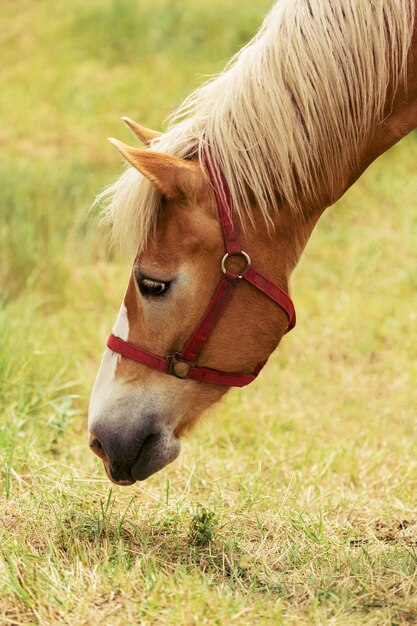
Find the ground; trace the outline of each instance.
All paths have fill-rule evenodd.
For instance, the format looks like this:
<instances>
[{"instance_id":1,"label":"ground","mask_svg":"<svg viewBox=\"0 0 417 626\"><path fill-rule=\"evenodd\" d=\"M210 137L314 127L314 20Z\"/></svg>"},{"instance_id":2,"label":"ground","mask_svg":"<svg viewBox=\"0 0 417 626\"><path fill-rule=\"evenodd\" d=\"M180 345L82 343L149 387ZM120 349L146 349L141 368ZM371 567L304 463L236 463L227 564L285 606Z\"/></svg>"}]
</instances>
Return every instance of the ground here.
<instances>
[{"instance_id":1,"label":"ground","mask_svg":"<svg viewBox=\"0 0 417 626\"><path fill-rule=\"evenodd\" d=\"M412 135L373 165L359 183L322 218L292 282L299 322L253 386L233 392L203 419L172 466L127 490L110 485L100 463L87 449L86 421L88 398L106 338L119 306L130 267L114 251L109 253L106 229L98 223L97 211L86 212L96 191L119 175L120 163L105 137L131 138L117 118L125 114L160 130L169 111L208 73L216 71L256 30L270 1L222 0L170 0L69 0L65 2L19 0L3 9L1 38L0 220L0 625L63 624L73 625L267 624L396 625L417 623L417 456L416 433L417 379L416 350L417 306L417 135Z\"/></svg>"}]
</instances>

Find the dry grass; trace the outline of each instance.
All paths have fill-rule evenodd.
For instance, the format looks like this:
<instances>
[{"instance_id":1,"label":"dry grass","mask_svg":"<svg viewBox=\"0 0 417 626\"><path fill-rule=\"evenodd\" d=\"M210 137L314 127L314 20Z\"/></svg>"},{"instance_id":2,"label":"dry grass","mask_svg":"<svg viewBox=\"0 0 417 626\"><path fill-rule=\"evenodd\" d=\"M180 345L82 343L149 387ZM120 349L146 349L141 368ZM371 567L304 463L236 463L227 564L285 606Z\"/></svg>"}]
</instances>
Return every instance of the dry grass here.
<instances>
[{"instance_id":1,"label":"dry grass","mask_svg":"<svg viewBox=\"0 0 417 626\"><path fill-rule=\"evenodd\" d=\"M269 3L213 2L208 9L186 0L177 5L160 0L139 5L144 26L139 43L130 30L132 5L120 0L29 3L19 0L19 10L7 8L1 44L3 95L0 111L5 124L1 133L0 328L0 625L58 624L79 625L255 624L404 625L417 623L416 549L417 533L416 485L417 481L416 417L417 395L416 335L417 287L416 136L411 136L376 164L340 204L323 217L294 279L294 294L300 322L256 383L246 390L236 390L202 421L175 464L131 489L112 488L86 445L86 406L103 343L120 303L128 269L107 254L104 234L85 210L98 187L118 173L119 162L102 140L115 132L118 114L128 114L154 126L189 90L196 74L220 68L224 60L254 31ZM114 11L124 14L112 32ZM196 32L192 56L187 37ZM164 36L151 27L155 19Z\"/></svg>"}]
</instances>

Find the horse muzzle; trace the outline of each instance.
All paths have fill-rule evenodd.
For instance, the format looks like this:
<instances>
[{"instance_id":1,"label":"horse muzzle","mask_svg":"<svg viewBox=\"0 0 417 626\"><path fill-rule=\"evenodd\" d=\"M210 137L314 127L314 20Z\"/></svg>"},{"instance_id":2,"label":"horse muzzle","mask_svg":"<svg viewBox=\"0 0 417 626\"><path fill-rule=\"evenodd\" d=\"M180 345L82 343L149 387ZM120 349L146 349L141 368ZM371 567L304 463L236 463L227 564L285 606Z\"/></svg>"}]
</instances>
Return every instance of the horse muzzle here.
<instances>
[{"instance_id":1,"label":"horse muzzle","mask_svg":"<svg viewBox=\"0 0 417 626\"><path fill-rule=\"evenodd\" d=\"M115 434L114 427L108 427L103 422L92 426L89 438L89 444L92 451L102 459L107 475L112 482L121 486L129 486L136 482L144 480L176 459L180 451L180 440L172 433L150 428L138 428L136 432L120 435Z\"/></svg>"}]
</instances>

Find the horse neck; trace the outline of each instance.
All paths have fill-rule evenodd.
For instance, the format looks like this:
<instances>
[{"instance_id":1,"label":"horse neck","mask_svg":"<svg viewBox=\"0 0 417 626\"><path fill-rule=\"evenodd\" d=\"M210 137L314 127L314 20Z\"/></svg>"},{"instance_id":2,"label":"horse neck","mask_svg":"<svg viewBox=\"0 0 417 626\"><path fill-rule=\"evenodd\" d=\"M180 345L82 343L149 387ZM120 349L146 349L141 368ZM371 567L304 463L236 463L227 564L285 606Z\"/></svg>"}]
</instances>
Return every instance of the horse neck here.
<instances>
[{"instance_id":1,"label":"horse neck","mask_svg":"<svg viewBox=\"0 0 417 626\"><path fill-rule=\"evenodd\" d=\"M374 126L357 151L358 157L354 166L350 164L351 160L348 154L341 178L337 181L331 195L327 191L312 204L305 205L300 198L300 211L282 204L282 210L275 213L274 226L270 232L263 228L249 232L245 237L249 249L259 250L259 266L264 268L282 288L287 288L290 275L297 264L313 230L324 210L336 201L352 186L371 163L409 133L417 128L417 32L415 31L410 51L409 64L406 82L400 85L393 100L392 93L387 95L386 115L383 122Z\"/></svg>"},{"instance_id":2,"label":"horse neck","mask_svg":"<svg viewBox=\"0 0 417 626\"><path fill-rule=\"evenodd\" d=\"M346 162L343 175L336 187L331 197L322 198L318 206L313 209L319 214L341 197L358 179L371 163L388 150L395 144L412 131L417 128L417 19L410 50L406 81L400 84L393 99L392 90L388 90L385 109L384 122L376 124L357 151L358 157L355 161L355 165L350 165Z\"/></svg>"}]
</instances>

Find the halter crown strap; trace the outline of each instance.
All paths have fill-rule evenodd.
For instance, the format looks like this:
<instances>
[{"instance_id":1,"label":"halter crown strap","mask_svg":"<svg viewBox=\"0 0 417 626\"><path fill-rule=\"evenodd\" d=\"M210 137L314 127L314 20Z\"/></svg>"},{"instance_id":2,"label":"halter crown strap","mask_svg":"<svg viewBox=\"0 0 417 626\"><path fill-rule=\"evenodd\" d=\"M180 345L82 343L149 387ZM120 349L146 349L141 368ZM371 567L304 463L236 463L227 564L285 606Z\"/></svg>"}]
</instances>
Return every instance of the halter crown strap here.
<instances>
[{"instance_id":1,"label":"halter crown strap","mask_svg":"<svg viewBox=\"0 0 417 626\"><path fill-rule=\"evenodd\" d=\"M219 385L243 387L252 382L261 370L265 362L260 363L252 373L231 373L196 365L199 355L228 303L233 292L242 279L263 293L279 306L286 314L288 318L287 332L295 326L296 322L295 308L289 295L251 266L251 258L242 249L236 225L230 191L223 173L213 165L210 155L206 154L205 163L214 188L226 252L220 264L223 274L216 291L206 311L197 327L181 351L163 357L155 354L111 334L107 343L108 348L130 359L181 379L190 379ZM239 276L229 271L226 264L228 257L238 254L244 258L246 265Z\"/></svg>"},{"instance_id":2,"label":"halter crown strap","mask_svg":"<svg viewBox=\"0 0 417 626\"><path fill-rule=\"evenodd\" d=\"M222 171L214 167L209 154L207 152L205 162L213 187L216 198L219 217L220 221L226 250L229 255L237 254L241 252L242 248L234 217L233 206L229 187Z\"/></svg>"}]
</instances>

